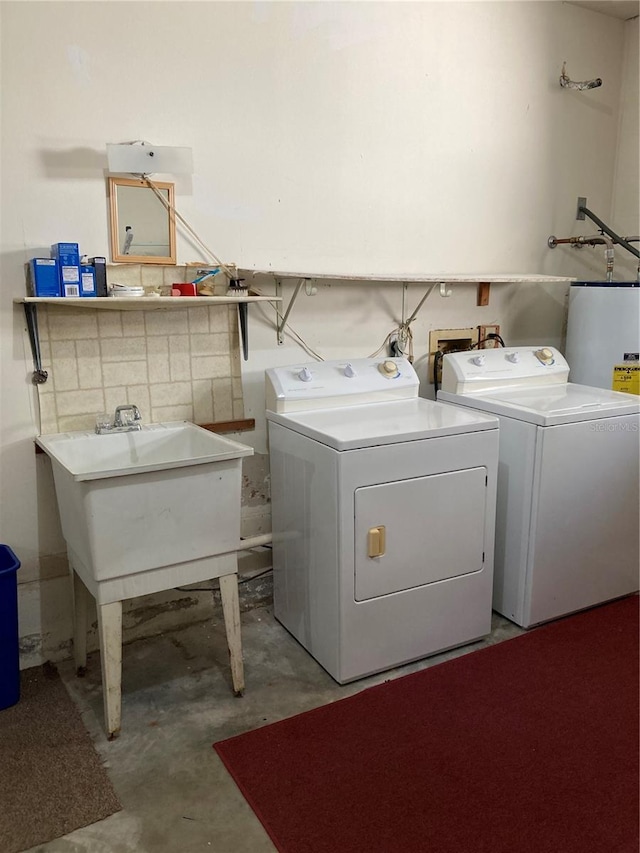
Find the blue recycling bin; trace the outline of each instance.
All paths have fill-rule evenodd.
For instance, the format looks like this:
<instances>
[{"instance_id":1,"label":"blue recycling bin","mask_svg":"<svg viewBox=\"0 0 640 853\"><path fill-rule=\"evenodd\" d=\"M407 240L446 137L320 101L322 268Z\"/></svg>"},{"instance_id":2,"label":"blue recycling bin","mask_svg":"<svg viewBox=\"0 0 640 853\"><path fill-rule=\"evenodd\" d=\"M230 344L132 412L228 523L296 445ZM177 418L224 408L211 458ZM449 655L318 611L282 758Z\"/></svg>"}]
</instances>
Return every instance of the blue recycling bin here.
<instances>
[{"instance_id":1,"label":"blue recycling bin","mask_svg":"<svg viewBox=\"0 0 640 853\"><path fill-rule=\"evenodd\" d=\"M19 644L18 625L17 588L17 570L20 566L20 562L9 546L0 543L0 710L16 704L20 696Z\"/></svg>"}]
</instances>

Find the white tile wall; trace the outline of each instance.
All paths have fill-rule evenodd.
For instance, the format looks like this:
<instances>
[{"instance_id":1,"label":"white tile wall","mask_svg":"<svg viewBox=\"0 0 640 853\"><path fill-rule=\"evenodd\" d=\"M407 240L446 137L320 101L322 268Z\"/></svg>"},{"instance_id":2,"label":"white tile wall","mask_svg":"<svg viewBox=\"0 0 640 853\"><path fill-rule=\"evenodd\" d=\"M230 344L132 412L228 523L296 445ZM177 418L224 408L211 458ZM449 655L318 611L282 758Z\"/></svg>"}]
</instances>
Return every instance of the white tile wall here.
<instances>
[{"instance_id":1,"label":"white tile wall","mask_svg":"<svg viewBox=\"0 0 640 853\"><path fill-rule=\"evenodd\" d=\"M162 311L152 310L121 311L42 305L38 315L43 366L49 373L49 382L39 386L41 433L94 428L96 413L113 411L118 404L133 403L139 407L144 423L183 419L204 423L244 417L236 306L221 305ZM108 269L108 280L157 287L172 282L193 278L194 273L181 267L159 268L148 265L117 265Z\"/></svg>"}]
</instances>

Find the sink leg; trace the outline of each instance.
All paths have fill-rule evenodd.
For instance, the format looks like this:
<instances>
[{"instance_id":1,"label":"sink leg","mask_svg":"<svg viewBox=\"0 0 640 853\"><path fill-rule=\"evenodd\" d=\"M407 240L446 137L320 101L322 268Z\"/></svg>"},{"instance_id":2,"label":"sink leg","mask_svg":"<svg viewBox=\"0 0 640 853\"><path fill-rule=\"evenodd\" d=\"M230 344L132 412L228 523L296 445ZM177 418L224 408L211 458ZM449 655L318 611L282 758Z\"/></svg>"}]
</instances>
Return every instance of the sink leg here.
<instances>
[{"instance_id":1,"label":"sink leg","mask_svg":"<svg viewBox=\"0 0 640 853\"><path fill-rule=\"evenodd\" d=\"M244 677L239 603L237 573L221 576L219 579L223 612L227 641L229 649L232 681L234 694L238 696L242 695L244 691Z\"/></svg>"},{"instance_id":2,"label":"sink leg","mask_svg":"<svg viewBox=\"0 0 640 853\"><path fill-rule=\"evenodd\" d=\"M73 582L74 622L74 660L77 674L80 678L85 675L87 660L87 613L89 594L77 573L72 568Z\"/></svg>"},{"instance_id":3,"label":"sink leg","mask_svg":"<svg viewBox=\"0 0 640 853\"><path fill-rule=\"evenodd\" d=\"M98 625L102 672L103 698L106 730L109 740L114 739L119 734L121 722L121 686L122 664L122 602L119 601L98 606Z\"/></svg>"}]
</instances>

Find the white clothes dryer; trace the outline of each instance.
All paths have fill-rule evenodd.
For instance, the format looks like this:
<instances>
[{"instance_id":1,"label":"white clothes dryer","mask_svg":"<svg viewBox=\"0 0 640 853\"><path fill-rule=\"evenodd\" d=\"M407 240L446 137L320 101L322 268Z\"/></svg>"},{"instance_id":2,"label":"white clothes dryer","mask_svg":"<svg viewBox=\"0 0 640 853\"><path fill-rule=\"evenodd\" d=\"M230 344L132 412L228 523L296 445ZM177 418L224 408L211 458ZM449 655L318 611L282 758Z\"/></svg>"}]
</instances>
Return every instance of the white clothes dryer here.
<instances>
[{"instance_id":1,"label":"white clothes dryer","mask_svg":"<svg viewBox=\"0 0 640 853\"><path fill-rule=\"evenodd\" d=\"M526 628L639 590L639 474L640 402L636 396L568 382L570 366L554 347L528 347L453 353L444 356L440 400L498 416L500 423L500 439L493 605L496 611Z\"/></svg>"},{"instance_id":2,"label":"white clothes dryer","mask_svg":"<svg viewBox=\"0 0 640 853\"><path fill-rule=\"evenodd\" d=\"M394 358L300 364L266 371L267 414L270 452L275 616L336 681L343 683L482 638L491 629L491 600L499 421L494 417L419 398L417 373L405 358Z\"/></svg>"}]
</instances>

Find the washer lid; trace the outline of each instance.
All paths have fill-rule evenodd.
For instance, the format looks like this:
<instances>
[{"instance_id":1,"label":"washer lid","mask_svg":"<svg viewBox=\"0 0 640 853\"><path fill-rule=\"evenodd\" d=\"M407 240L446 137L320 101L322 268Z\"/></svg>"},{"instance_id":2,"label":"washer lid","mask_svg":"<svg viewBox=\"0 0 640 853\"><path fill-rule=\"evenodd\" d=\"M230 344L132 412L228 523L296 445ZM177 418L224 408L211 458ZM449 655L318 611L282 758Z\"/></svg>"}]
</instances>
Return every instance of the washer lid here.
<instances>
[{"instance_id":1,"label":"washer lid","mask_svg":"<svg viewBox=\"0 0 640 853\"><path fill-rule=\"evenodd\" d=\"M285 414L267 411L267 419L320 442L340 451L378 446L498 428L498 420L488 415L420 398L337 409L327 409Z\"/></svg>"},{"instance_id":2,"label":"washer lid","mask_svg":"<svg viewBox=\"0 0 640 853\"><path fill-rule=\"evenodd\" d=\"M457 395L444 392L439 392L439 399L451 402L456 402L484 411L507 416L545 426L633 414L640 412L640 399L634 395L571 383L551 386L535 386L497 390L480 394Z\"/></svg>"},{"instance_id":3,"label":"washer lid","mask_svg":"<svg viewBox=\"0 0 640 853\"><path fill-rule=\"evenodd\" d=\"M610 282L604 281L577 281L571 283L571 287L602 288L613 290L621 288L636 288L640 287L640 281L614 281Z\"/></svg>"}]
</instances>

